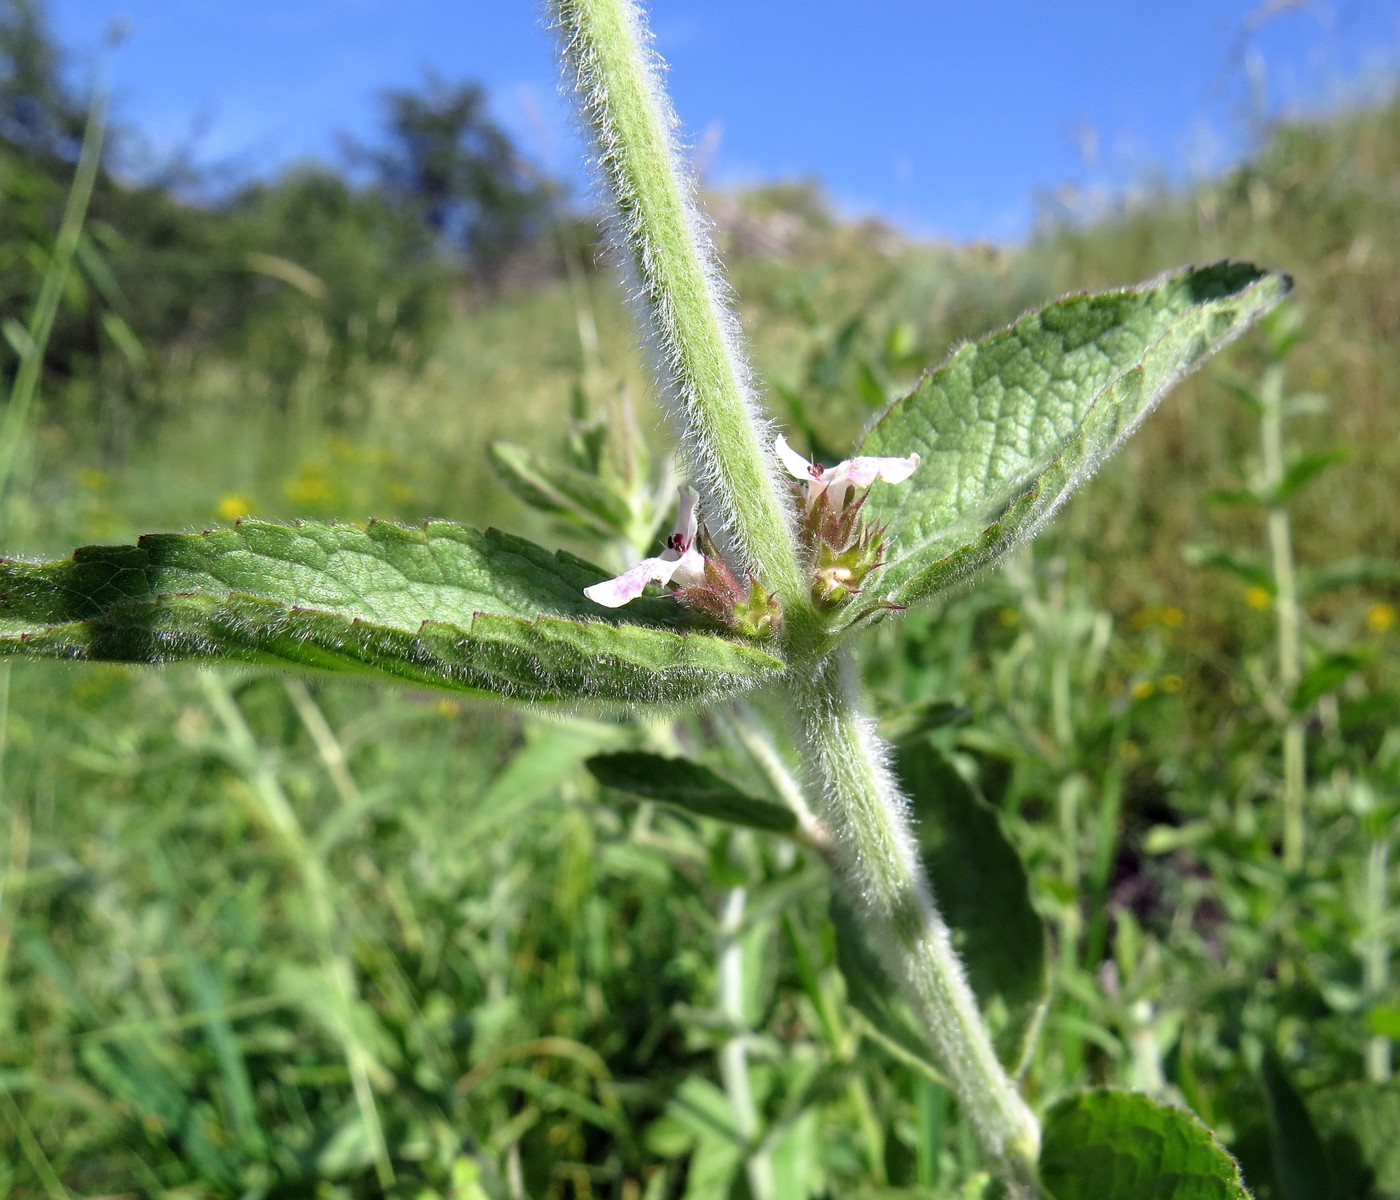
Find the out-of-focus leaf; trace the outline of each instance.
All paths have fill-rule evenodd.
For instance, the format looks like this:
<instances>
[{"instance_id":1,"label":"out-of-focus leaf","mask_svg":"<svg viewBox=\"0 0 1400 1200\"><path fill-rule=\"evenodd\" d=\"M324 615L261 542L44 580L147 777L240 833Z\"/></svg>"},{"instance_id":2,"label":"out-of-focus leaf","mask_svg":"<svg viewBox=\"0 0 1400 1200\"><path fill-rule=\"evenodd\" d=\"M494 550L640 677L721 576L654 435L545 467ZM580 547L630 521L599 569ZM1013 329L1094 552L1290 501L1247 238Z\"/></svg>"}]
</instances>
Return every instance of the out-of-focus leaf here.
<instances>
[{"instance_id":1,"label":"out-of-focus leaf","mask_svg":"<svg viewBox=\"0 0 1400 1200\"><path fill-rule=\"evenodd\" d=\"M1346 587L1400 583L1400 562L1378 558L1356 557L1303 573L1299 586L1300 598L1307 600Z\"/></svg>"},{"instance_id":2,"label":"out-of-focus leaf","mask_svg":"<svg viewBox=\"0 0 1400 1200\"><path fill-rule=\"evenodd\" d=\"M1182 554L1191 566L1214 568L1225 571L1251 586L1261 588L1272 596L1274 592L1274 582L1268 568L1254 556L1233 549L1192 545L1185 548Z\"/></svg>"},{"instance_id":3,"label":"out-of-focus leaf","mask_svg":"<svg viewBox=\"0 0 1400 1200\"><path fill-rule=\"evenodd\" d=\"M577 469L566 464L547 460L530 449L497 441L488 448L489 460L498 477L522 502L541 511L572 520L608 536L629 526L631 517L622 498L597 475Z\"/></svg>"},{"instance_id":4,"label":"out-of-focus leaf","mask_svg":"<svg viewBox=\"0 0 1400 1200\"><path fill-rule=\"evenodd\" d=\"M1271 1047L1266 1051L1262 1065L1262 1075L1268 1106L1273 1167L1279 1200L1344 1200L1329 1187L1330 1174L1321 1140L1304 1103L1294 1087L1282 1062Z\"/></svg>"},{"instance_id":5,"label":"out-of-focus leaf","mask_svg":"<svg viewBox=\"0 0 1400 1200\"><path fill-rule=\"evenodd\" d=\"M1349 450L1338 447L1327 450L1305 455L1292 462L1285 471L1283 477L1273 492L1272 501L1277 504L1285 504L1303 488L1316 479L1331 466L1344 461L1349 457Z\"/></svg>"},{"instance_id":6,"label":"out-of-focus leaf","mask_svg":"<svg viewBox=\"0 0 1400 1200\"><path fill-rule=\"evenodd\" d=\"M1348 1084L1318 1092L1308 1099L1308 1108L1325 1147L1333 1185L1333 1196L1340 1200L1400 1200L1400 1079L1382 1083L1360 1083Z\"/></svg>"},{"instance_id":7,"label":"out-of-focus leaf","mask_svg":"<svg viewBox=\"0 0 1400 1200\"><path fill-rule=\"evenodd\" d=\"M770 832L790 834L796 830L796 820L792 811L784 806L750 796L702 765L683 758L669 758L641 751L624 751L591 757L585 764L592 775L605 786L668 804L697 815Z\"/></svg>"},{"instance_id":8,"label":"out-of-focus leaf","mask_svg":"<svg viewBox=\"0 0 1400 1200\"><path fill-rule=\"evenodd\" d=\"M970 982L984 1010L999 1004L1005 1007L1006 1025L999 1040L1003 1058L1013 1067L1022 1059L1024 1038L1048 990L1044 924L1031 903L1029 879L1018 854L1005 835L996 813L974 790L942 752L925 739L900 744L895 765L902 788L913 802L920 853L938 904L953 933L953 939L967 969Z\"/></svg>"},{"instance_id":9,"label":"out-of-focus leaf","mask_svg":"<svg viewBox=\"0 0 1400 1200\"><path fill-rule=\"evenodd\" d=\"M1142 1094L1097 1089L1073 1095L1054 1105L1043 1126L1040 1178L1054 1200L1250 1200L1235 1162L1193 1113L1160 1105Z\"/></svg>"},{"instance_id":10,"label":"out-of-focus leaf","mask_svg":"<svg viewBox=\"0 0 1400 1200\"><path fill-rule=\"evenodd\" d=\"M1309 667L1299 682L1291 701L1291 707L1296 714L1306 712L1318 699L1339 687L1353 674L1365 666L1367 661L1363 656L1350 653L1328 654Z\"/></svg>"}]
</instances>

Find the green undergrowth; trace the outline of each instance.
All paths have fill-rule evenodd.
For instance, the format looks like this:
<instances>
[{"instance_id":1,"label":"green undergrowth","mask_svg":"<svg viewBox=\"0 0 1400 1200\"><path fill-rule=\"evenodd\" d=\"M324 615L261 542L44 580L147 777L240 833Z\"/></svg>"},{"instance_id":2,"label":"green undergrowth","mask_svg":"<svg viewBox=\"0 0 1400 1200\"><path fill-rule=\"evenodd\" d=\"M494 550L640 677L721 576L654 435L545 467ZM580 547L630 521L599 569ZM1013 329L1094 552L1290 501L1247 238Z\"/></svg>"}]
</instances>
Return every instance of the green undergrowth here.
<instances>
[{"instance_id":1,"label":"green undergrowth","mask_svg":"<svg viewBox=\"0 0 1400 1200\"><path fill-rule=\"evenodd\" d=\"M583 764L600 755L718 746L734 788L775 799L739 727L714 714L673 729L515 716L466 697L272 673L13 664L4 674L3 895L0 913L0 1193L38 1195L743 1197L740 1140L714 1063L739 1020L781 1196L981 1196L982 1163L946 1092L845 1001L822 869L807 852L606 788ZM1031 898L1050 923L1053 998L1029 1055L1039 1109L1086 1083L1130 1087L1191 1108L1234 1150L1260 1200L1293 1200L1288 1147L1313 1147L1338 1199L1400 1195L1393 1153L1347 1107L1348 1089L1386 1078L1400 1011L1387 956L1396 928L1392 853L1400 783L1400 591L1393 481L1400 475L1400 106L1276 131L1244 168L1183 195L1166 194L1085 226L1057 225L1020 248L910 246L888 231L834 221L800 188L733 201L722 225L759 371L783 426L819 451L849 444L879 408L960 340L1006 323L1049 295L1140 280L1181 262L1236 257L1289 269L1304 331L1285 355L1262 334L1180 389L1038 543L974 590L907 618L904 641L874 637L864 666L896 743L935 743L991 805L1028 864ZM576 526L524 512L486 466L493 439L556 452L583 395L595 414L629 397L646 441L663 447L620 297L604 274L584 273L464 306L422 365L364 366L350 386L312 352L274 385L257 361L196 352L164 364L160 413L136 439L106 437L86 394L49 409L7 516L7 549L56 558L72 545L257 518L465 518L629 562ZM1303 596L1305 694L1276 686L1274 594L1260 509L1231 501L1259 457L1257 417L1227 386L1278 363L1302 405L1287 427L1289 454L1346 453L1288 501L1299 568L1336 574ZM1301 869L1281 862L1282 729L1297 716L1307 752L1307 842ZM716 1000L721 907L741 885L743 988L738 1016Z\"/></svg>"}]
</instances>

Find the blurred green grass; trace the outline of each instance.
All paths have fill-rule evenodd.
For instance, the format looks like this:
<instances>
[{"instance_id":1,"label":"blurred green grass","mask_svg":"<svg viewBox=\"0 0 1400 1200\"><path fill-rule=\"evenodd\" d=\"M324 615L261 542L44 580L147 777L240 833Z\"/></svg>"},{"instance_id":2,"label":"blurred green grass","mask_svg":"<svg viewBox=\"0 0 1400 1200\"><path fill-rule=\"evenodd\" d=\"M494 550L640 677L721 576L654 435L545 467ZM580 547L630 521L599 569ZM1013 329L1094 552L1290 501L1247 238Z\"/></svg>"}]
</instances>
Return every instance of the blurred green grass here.
<instances>
[{"instance_id":1,"label":"blurred green grass","mask_svg":"<svg viewBox=\"0 0 1400 1200\"><path fill-rule=\"evenodd\" d=\"M777 846L648 809L615 808L577 768L590 752L662 736L653 730L535 719L433 696L263 675L15 665L7 677L0 953L0 1183L5 1195L730 1196L716 1121L715 1049L729 1032L715 1014L716 915L726 888L747 884L745 1007L758 1092L795 1195L851 1195L882 1184L947 1190L976 1178L976 1154L942 1090L888 1056L841 1007L820 870ZM1311 854L1301 877L1277 867L1278 752L1265 696L1273 621L1243 581L1189 563L1187 546L1263 547L1258 513L1206 505L1209 491L1236 486L1258 440L1253 419L1210 370L1189 381L1012 568L872 644L866 670L892 721L921 701L955 698L971 716L939 735L1002 808L1055 934L1059 986L1032 1069L1037 1101L1089 1080L1168 1090L1231 1139L1264 1198L1271 1190L1254 1056L1264 1043L1281 1048L1306 1091L1361 1078L1395 987L1367 970L1396 930L1388 848L1400 789L1400 593L1394 583L1342 588L1309 606L1309 644L1352 650L1363 662L1309 718ZM1298 451L1345 445L1350 455L1293 507L1299 561L1400 560L1394 493L1400 462L1400 102L1276 132L1245 167L1183 195L1160 193L1085 226L1053 221L1025 247L934 247L835 220L801 187L721 199L721 232L758 368L781 420L790 395L827 446L840 453L882 402L948 350L1056 294L1135 281L1184 262L1243 257L1294 273L1307 334L1287 363L1293 387L1331 400L1290 427ZM484 449L495 437L553 449L578 386L600 399L626 387L656 448L664 449L623 299L606 272L585 271L462 303L421 361L332 364L311 295L270 344L171 352L138 437L112 438L99 383L78 379L40 421L26 489L11 500L9 552L58 555L74 544L238 517L454 517L557 540L555 531L514 504L487 472ZM1256 375L1265 360L1257 341L1230 353L1233 370ZM687 747L715 734L704 720L670 734Z\"/></svg>"}]
</instances>

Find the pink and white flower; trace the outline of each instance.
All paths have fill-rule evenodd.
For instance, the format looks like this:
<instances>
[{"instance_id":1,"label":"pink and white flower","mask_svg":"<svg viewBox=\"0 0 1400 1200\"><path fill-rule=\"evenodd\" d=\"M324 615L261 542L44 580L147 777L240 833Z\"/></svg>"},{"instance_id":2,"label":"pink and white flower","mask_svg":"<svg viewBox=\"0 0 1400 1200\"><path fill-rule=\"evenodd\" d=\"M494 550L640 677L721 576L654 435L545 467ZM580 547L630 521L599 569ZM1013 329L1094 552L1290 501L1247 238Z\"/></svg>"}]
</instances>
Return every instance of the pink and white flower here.
<instances>
[{"instance_id":1,"label":"pink and white flower","mask_svg":"<svg viewBox=\"0 0 1400 1200\"><path fill-rule=\"evenodd\" d=\"M695 512L698 494L688 486L679 489L680 501L676 524L666 541L666 548L660 556L643 560L616 577L585 588L583 593L593 602L608 608L618 608L641 596L648 584L653 583L686 586L702 583L704 579L705 558L695 546L698 523Z\"/></svg>"},{"instance_id":2,"label":"pink and white flower","mask_svg":"<svg viewBox=\"0 0 1400 1200\"><path fill-rule=\"evenodd\" d=\"M783 435L778 435L775 444L775 452L791 475L807 484L806 504L809 511L825 491L830 493L829 502L839 510L844 504L849 490L867 488L877 481L899 483L908 479L920 463L920 455L912 452L907 458L887 457L857 457L828 468L810 462L791 448Z\"/></svg>"}]
</instances>

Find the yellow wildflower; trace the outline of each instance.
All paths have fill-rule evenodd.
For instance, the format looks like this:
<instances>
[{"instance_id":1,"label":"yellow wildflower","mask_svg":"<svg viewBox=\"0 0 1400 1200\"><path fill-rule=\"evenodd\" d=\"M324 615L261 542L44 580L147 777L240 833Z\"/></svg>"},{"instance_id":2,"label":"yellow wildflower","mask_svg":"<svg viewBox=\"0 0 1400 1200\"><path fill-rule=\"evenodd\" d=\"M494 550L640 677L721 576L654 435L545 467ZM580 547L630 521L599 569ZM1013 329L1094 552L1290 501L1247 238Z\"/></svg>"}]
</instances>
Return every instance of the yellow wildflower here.
<instances>
[{"instance_id":1,"label":"yellow wildflower","mask_svg":"<svg viewBox=\"0 0 1400 1200\"><path fill-rule=\"evenodd\" d=\"M1185 613L1178 605L1147 605L1134 614L1129 622L1134 629L1143 629L1155 623L1171 628L1181 628L1185 621Z\"/></svg>"},{"instance_id":2,"label":"yellow wildflower","mask_svg":"<svg viewBox=\"0 0 1400 1200\"><path fill-rule=\"evenodd\" d=\"M216 508L217 514L222 521L234 521L251 513L252 503L245 495L238 493L227 493L219 499Z\"/></svg>"},{"instance_id":3,"label":"yellow wildflower","mask_svg":"<svg viewBox=\"0 0 1400 1200\"><path fill-rule=\"evenodd\" d=\"M1269 590L1258 585L1252 585L1245 590L1244 597L1246 604L1251 608L1258 610L1266 609L1272 604L1273 598Z\"/></svg>"},{"instance_id":4,"label":"yellow wildflower","mask_svg":"<svg viewBox=\"0 0 1400 1200\"><path fill-rule=\"evenodd\" d=\"M332 495L331 484L322 468L314 464L309 464L302 467L298 474L286 482L283 489L288 501L297 506L302 506L322 504L330 500Z\"/></svg>"}]
</instances>

